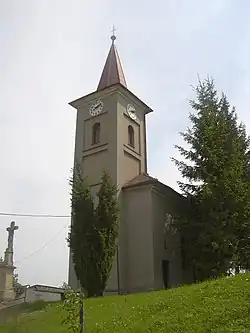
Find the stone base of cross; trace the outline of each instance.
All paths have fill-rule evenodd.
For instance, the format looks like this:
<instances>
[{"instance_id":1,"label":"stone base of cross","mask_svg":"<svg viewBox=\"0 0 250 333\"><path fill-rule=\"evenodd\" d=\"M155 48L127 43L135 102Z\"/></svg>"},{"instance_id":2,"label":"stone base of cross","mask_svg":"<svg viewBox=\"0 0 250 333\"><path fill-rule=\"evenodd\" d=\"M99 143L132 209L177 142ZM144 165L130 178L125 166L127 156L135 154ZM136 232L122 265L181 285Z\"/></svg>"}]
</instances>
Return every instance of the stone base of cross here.
<instances>
[{"instance_id":1,"label":"stone base of cross","mask_svg":"<svg viewBox=\"0 0 250 333\"><path fill-rule=\"evenodd\" d=\"M4 263L9 266L13 266L13 251L9 251L8 248L7 248L4 254Z\"/></svg>"},{"instance_id":2,"label":"stone base of cross","mask_svg":"<svg viewBox=\"0 0 250 333\"><path fill-rule=\"evenodd\" d=\"M16 296L13 286L13 274L16 267L15 266L6 264L3 260L1 263L0 261L0 301L7 301L14 300Z\"/></svg>"}]
</instances>

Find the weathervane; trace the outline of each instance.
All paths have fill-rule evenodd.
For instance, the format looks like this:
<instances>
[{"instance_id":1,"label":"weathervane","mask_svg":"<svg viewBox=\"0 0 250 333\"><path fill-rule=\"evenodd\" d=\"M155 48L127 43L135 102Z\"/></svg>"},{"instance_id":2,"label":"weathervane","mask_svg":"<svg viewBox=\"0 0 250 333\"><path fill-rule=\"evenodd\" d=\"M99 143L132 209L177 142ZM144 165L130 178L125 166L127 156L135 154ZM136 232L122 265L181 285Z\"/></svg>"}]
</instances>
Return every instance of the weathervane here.
<instances>
[{"instance_id":1,"label":"weathervane","mask_svg":"<svg viewBox=\"0 0 250 333\"><path fill-rule=\"evenodd\" d=\"M115 31L117 30L113 24L113 27L111 31L112 33L111 39L114 44L115 39L116 41Z\"/></svg>"}]
</instances>

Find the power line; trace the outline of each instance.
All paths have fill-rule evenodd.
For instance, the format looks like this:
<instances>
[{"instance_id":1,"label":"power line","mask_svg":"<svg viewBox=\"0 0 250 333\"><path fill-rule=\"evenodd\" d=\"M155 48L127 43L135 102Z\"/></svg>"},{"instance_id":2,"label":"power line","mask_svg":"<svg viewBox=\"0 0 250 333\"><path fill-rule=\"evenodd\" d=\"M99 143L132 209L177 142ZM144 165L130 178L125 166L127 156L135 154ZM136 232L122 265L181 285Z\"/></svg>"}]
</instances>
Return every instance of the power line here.
<instances>
[{"instance_id":1,"label":"power line","mask_svg":"<svg viewBox=\"0 0 250 333\"><path fill-rule=\"evenodd\" d=\"M69 218L72 216L64 215L58 215L42 214L26 214L14 213L10 213L0 212L0 216L8 216L25 217L29 217L40 218L38 217L47 218Z\"/></svg>"},{"instance_id":2,"label":"power line","mask_svg":"<svg viewBox=\"0 0 250 333\"><path fill-rule=\"evenodd\" d=\"M68 225L67 223L57 234L41 247L37 249L37 250L33 252L29 255L25 257L19 261L18 261L14 264L17 264L23 261L24 260L26 260L33 256L42 250L46 247L59 236L62 232Z\"/></svg>"}]
</instances>

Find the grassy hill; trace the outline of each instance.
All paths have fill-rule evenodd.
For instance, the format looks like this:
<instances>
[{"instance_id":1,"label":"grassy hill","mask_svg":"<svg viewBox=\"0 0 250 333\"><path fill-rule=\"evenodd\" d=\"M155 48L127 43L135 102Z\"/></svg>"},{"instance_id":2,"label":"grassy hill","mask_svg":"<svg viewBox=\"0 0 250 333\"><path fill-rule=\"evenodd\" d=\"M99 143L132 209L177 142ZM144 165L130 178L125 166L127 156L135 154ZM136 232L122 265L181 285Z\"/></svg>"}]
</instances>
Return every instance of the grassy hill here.
<instances>
[{"instance_id":1,"label":"grassy hill","mask_svg":"<svg viewBox=\"0 0 250 333\"><path fill-rule=\"evenodd\" d=\"M161 332L178 333L233 333L250 333L250 274L242 274L234 278L226 278L208 282L197 285L186 286L171 290L125 296L115 296L87 300L85 305L86 313L86 320L85 333L122 333L128 332L139 333L152 332L157 333ZM5 324L0 327L0 333L67 333L66 328L61 326L61 315L58 311L55 305L54 305L41 312L35 311L20 317Z\"/></svg>"}]
</instances>

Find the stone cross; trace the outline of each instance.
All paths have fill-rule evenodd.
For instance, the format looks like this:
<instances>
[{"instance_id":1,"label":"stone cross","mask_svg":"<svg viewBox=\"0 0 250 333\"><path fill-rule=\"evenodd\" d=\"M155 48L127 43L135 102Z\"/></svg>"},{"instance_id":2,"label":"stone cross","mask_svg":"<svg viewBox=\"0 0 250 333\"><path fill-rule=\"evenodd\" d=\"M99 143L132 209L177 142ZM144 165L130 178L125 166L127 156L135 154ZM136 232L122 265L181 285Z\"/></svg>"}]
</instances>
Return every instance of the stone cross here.
<instances>
[{"instance_id":1,"label":"stone cross","mask_svg":"<svg viewBox=\"0 0 250 333\"><path fill-rule=\"evenodd\" d=\"M7 249L9 252L13 252L13 248L14 234L15 231L18 230L19 227L15 225L15 223L13 220L10 225L11 226L6 229L8 233L8 245Z\"/></svg>"}]
</instances>

